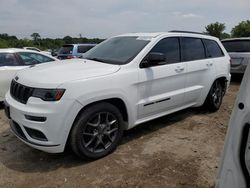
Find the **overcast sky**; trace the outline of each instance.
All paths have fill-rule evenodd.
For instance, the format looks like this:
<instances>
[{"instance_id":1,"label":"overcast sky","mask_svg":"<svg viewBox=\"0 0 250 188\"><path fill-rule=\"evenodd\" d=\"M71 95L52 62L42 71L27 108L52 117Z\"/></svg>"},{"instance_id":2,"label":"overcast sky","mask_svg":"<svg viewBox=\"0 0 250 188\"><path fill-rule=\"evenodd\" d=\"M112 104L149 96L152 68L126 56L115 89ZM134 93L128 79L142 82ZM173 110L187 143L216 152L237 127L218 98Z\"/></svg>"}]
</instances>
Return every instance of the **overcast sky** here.
<instances>
[{"instance_id":1,"label":"overcast sky","mask_svg":"<svg viewBox=\"0 0 250 188\"><path fill-rule=\"evenodd\" d=\"M1 0L0 5L0 33L7 33L11 35L15 35L20 38L29 37L34 32L38 32L42 38L47 37L53 38L62 37L68 35L73 36L77 36L81 33L83 37L94 37L105 38L113 35L130 32L145 32L166 31L179 29L180 30L205 31L204 26L210 23L218 21L226 24L227 32L230 32L232 27L241 21L250 19L250 0L139 0L48 0Z\"/></svg>"}]
</instances>

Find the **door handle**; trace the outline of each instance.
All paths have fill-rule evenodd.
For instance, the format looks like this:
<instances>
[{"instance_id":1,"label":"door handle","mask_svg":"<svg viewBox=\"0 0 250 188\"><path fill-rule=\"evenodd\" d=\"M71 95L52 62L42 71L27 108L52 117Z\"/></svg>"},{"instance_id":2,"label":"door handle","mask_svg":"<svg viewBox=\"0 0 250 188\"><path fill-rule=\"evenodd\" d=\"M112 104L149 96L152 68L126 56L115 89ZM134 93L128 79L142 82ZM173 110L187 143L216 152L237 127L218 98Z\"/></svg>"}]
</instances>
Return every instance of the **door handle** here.
<instances>
[{"instance_id":1,"label":"door handle","mask_svg":"<svg viewBox=\"0 0 250 188\"><path fill-rule=\"evenodd\" d=\"M174 70L177 72L182 72L184 69L184 67L178 67Z\"/></svg>"},{"instance_id":2,"label":"door handle","mask_svg":"<svg viewBox=\"0 0 250 188\"><path fill-rule=\"evenodd\" d=\"M214 64L211 62L210 62L206 64L209 68L210 67Z\"/></svg>"}]
</instances>

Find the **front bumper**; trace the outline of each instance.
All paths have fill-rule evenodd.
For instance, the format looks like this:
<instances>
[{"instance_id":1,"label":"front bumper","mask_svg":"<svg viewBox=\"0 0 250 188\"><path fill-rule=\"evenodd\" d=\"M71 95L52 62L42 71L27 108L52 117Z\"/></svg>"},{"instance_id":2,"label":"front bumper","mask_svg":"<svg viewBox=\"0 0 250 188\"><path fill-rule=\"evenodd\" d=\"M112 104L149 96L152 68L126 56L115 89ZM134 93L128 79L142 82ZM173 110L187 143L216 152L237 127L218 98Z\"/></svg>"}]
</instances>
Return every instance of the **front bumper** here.
<instances>
[{"instance_id":1,"label":"front bumper","mask_svg":"<svg viewBox=\"0 0 250 188\"><path fill-rule=\"evenodd\" d=\"M65 146L71 127L78 112L82 108L81 104L74 100L61 99L60 101L54 102L46 102L34 97L30 97L26 105L19 102L12 98L9 92L8 92L5 99L5 109L7 117L10 119L10 125L13 133L21 140L28 145L32 147L46 152L53 153L59 153L64 151Z\"/></svg>"}]
</instances>

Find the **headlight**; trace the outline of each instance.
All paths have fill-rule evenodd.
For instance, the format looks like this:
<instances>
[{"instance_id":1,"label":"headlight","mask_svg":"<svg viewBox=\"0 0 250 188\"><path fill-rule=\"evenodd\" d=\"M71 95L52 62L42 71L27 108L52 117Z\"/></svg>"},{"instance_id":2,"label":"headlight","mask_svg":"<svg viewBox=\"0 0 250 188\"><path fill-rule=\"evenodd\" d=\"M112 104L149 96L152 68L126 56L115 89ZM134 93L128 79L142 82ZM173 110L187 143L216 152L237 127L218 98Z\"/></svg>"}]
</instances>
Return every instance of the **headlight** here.
<instances>
[{"instance_id":1,"label":"headlight","mask_svg":"<svg viewBox=\"0 0 250 188\"><path fill-rule=\"evenodd\" d=\"M56 101L60 100L63 95L65 91L65 89L45 89L35 88L33 92L32 96L35 97L39 98L45 101Z\"/></svg>"}]
</instances>

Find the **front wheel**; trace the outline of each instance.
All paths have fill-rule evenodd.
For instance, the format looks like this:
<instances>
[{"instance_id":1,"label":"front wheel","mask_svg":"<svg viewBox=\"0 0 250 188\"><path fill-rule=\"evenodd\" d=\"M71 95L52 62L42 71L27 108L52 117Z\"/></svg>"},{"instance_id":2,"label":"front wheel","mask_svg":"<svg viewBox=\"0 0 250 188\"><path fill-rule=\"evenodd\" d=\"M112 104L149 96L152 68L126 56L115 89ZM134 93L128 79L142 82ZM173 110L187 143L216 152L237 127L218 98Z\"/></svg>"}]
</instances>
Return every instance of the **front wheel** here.
<instances>
[{"instance_id":1,"label":"front wheel","mask_svg":"<svg viewBox=\"0 0 250 188\"><path fill-rule=\"evenodd\" d=\"M108 154L112 152L117 146L121 140L123 133L123 120L122 116L120 112L114 105L107 103L102 103L96 104L86 109L80 116L76 121L70 135L70 141L72 150L80 157L83 158L97 159L103 157Z\"/></svg>"},{"instance_id":2,"label":"front wheel","mask_svg":"<svg viewBox=\"0 0 250 188\"><path fill-rule=\"evenodd\" d=\"M216 80L213 84L210 90L206 99L205 105L209 111L214 112L218 110L219 110L220 107L222 103L223 95L223 88L219 80Z\"/></svg>"}]
</instances>

